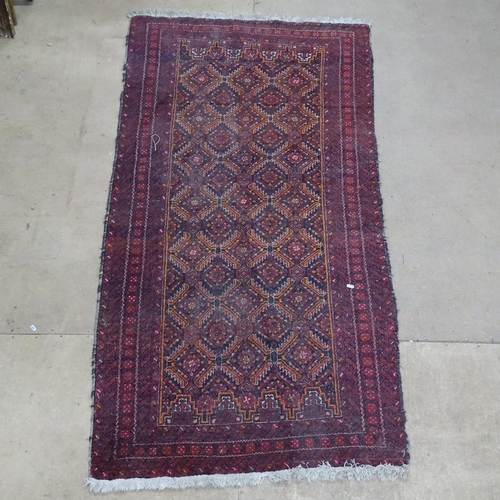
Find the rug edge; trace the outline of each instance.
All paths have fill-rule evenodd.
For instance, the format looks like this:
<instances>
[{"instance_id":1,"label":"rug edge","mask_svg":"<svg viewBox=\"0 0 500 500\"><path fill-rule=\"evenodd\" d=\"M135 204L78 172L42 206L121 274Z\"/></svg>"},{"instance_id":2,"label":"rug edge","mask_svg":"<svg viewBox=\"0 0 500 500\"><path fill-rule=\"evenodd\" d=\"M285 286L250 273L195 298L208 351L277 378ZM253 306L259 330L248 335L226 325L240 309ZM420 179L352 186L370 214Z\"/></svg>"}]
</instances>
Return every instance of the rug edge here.
<instances>
[{"instance_id":1,"label":"rug edge","mask_svg":"<svg viewBox=\"0 0 500 500\"><path fill-rule=\"evenodd\" d=\"M94 323L92 354L91 364L92 372L92 381L90 397L90 406L91 410L90 421L90 430L88 456L88 473L91 474L92 450L94 433L95 401L96 365L96 360L100 306L102 299L102 287L103 281L106 250L106 244L108 229L108 223L110 215L110 208L113 195L113 186L115 179L116 172L115 168L118 160L118 154L120 143L120 132L122 128L123 110L123 104L125 93L125 83L127 74L129 41L129 32L126 37L124 61L122 68L122 88L119 99L118 115L114 154L111 173L108 188L105 215L103 221L103 236L101 246L98 280L96 308Z\"/></svg>"},{"instance_id":2,"label":"rug edge","mask_svg":"<svg viewBox=\"0 0 500 500\"><path fill-rule=\"evenodd\" d=\"M202 475L183 477L134 478L128 479L101 480L90 477L86 479L85 483L92 493L103 493L125 491L180 489L211 486L220 488L259 484L267 480L271 482L281 482L295 480L303 482L322 481L333 481L342 479L355 480L359 481L363 480L378 479L382 481L393 481L397 479L406 479L409 472L409 464L398 466L387 464L382 464L375 466L358 464L351 462L341 467L333 467L328 463L324 463L318 467L308 468L300 466L290 469L271 472L258 472L231 474L224 474Z\"/></svg>"},{"instance_id":3,"label":"rug edge","mask_svg":"<svg viewBox=\"0 0 500 500\"><path fill-rule=\"evenodd\" d=\"M326 16L310 17L275 15L253 14L235 14L219 11L206 11L193 14L187 10L174 10L154 8L152 9L147 9L130 11L127 15L130 19L137 16L160 17L171 17L169 18L181 17L209 19L246 20L279 21L294 23L305 23L309 22L314 23L337 24L358 24L372 26L372 21L357 18L341 17L337 18L333 18Z\"/></svg>"}]
</instances>

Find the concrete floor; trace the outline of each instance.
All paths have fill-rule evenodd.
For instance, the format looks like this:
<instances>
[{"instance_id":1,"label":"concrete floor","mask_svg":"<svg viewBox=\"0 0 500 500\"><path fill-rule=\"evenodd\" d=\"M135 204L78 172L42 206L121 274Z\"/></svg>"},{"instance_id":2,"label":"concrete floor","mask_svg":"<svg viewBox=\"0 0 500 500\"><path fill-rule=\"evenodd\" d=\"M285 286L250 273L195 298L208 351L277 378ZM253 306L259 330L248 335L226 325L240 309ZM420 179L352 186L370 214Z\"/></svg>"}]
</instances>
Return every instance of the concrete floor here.
<instances>
[{"instance_id":1,"label":"concrete floor","mask_svg":"<svg viewBox=\"0 0 500 500\"><path fill-rule=\"evenodd\" d=\"M211 0L155 1L137 0L68 2L64 0L46 0L27 5L17 1L19 23L16 40L0 40L1 107L0 114L0 391L0 499L83 499L91 496L84 487L90 426L91 355L100 251L108 183L111 173L128 21L126 11L155 6L241 13L346 16L373 20L372 38L375 63L376 123L386 227L399 311L403 382L412 460L409 480L397 483L333 483L266 485L238 489L151 493L111 494L105 498L250 500L278 496L287 499L500 499L500 411L497 394L500 383L500 233L498 229L500 174L500 103L497 92L500 87L500 3L493 0L390 1L342 0L328 3L323 0Z\"/></svg>"}]
</instances>

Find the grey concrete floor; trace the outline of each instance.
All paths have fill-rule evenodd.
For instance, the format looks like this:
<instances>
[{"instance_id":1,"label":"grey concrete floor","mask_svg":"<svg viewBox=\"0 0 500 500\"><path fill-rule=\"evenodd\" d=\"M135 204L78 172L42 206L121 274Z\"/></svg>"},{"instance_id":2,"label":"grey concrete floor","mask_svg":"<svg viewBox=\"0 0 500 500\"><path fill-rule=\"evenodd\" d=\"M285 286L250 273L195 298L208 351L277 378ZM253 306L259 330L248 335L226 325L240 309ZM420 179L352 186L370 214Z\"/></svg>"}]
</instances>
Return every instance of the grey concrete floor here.
<instances>
[{"instance_id":1,"label":"grey concrete floor","mask_svg":"<svg viewBox=\"0 0 500 500\"><path fill-rule=\"evenodd\" d=\"M82 484L87 474L88 437L90 430L91 355L100 251L108 183L111 174L128 22L127 10L153 7L218 10L228 13L288 14L305 16L359 17L373 21L372 42L375 61L376 124L386 227L399 313L402 375L412 459L410 479L400 482L287 484L220 490L117 494L105 498L246 500L280 496L287 499L500 499L500 406L497 398L500 381L500 233L498 226L500 175L500 65L500 3L495 1L405 0L388 2L301 0L192 0L164 2L140 0L67 2L62 0L34 1L32 6L17 2L19 23L16 40L0 40L0 417L0 499L77 499L91 497Z\"/></svg>"}]
</instances>

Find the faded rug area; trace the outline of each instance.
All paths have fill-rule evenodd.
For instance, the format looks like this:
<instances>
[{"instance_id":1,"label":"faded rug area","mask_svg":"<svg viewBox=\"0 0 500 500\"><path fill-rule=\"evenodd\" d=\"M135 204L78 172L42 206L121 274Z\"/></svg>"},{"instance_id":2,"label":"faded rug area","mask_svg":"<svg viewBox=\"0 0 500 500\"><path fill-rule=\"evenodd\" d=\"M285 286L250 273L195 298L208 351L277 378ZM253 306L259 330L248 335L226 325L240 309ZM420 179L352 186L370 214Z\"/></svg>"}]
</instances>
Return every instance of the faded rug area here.
<instances>
[{"instance_id":1,"label":"faded rug area","mask_svg":"<svg viewBox=\"0 0 500 500\"><path fill-rule=\"evenodd\" d=\"M372 59L368 25L135 16L131 20L117 149L107 217L95 351L94 414L89 485L93 491L251 484L267 479L393 478L405 475L408 459L398 362L396 312L383 233L373 115Z\"/></svg>"}]
</instances>

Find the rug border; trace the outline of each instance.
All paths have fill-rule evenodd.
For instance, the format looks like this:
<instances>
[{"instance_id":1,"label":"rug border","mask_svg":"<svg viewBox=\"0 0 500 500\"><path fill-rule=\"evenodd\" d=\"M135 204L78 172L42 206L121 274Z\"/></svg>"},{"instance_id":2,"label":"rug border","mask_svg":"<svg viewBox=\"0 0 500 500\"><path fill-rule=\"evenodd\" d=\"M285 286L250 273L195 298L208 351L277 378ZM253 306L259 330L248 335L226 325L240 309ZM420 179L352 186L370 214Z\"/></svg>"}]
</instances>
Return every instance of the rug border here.
<instances>
[{"instance_id":1,"label":"rug border","mask_svg":"<svg viewBox=\"0 0 500 500\"><path fill-rule=\"evenodd\" d=\"M205 11L192 13L188 10L175 10L156 8L150 8L152 9L133 10L128 13L127 17L132 18L138 16L156 17L210 19L243 20L279 21L293 23L308 23L341 24L358 24L372 26L372 21L363 19L346 17L332 18L327 16L309 17L278 15L272 14L268 15L255 13L251 14L241 14L229 13L221 11Z\"/></svg>"},{"instance_id":2,"label":"rug border","mask_svg":"<svg viewBox=\"0 0 500 500\"><path fill-rule=\"evenodd\" d=\"M382 481L393 481L397 479L406 479L409 472L409 465L396 466L388 464L381 464L376 466L364 465L353 462L348 462L341 467L333 467L328 463L324 463L318 467L310 468L299 466L291 469L268 472L257 472L230 474L217 474L177 477L139 478L104 480L100 480L89 477L85 482L92 493L104 493L124 491L155 490L197 488L210 486L219 488L249 485L257 485L267 480L274 483L296 480L303 482L322 481L332 481L344 479L362 481L376 478Z\"/></svg>"},{"instance_id":3,"label":"rug border","mask_svg":"<svg viewBox=\"0 0 500 500\"><path fill-rule=\"evenodd\" d=\"M100 308L102 297L102 288L104 273L106 243L110 213L110 209L113 193L112 188L115 180L116 172L115 168L118 157L120 134L123 118L123 108L125 93L125 83L127 74L129 41L129 27L127 33L125 40L124 55L124 62L122 66L122 89L120 93L119 101L117 126L114 153L111 173L106 201L106 211L103 220L103 235L99 263L99 269L97 291L96 309L94 323L91 368L91 381L90 406L91 410L90 421L90 430L88 456L88 473L90 479L91 477L92 449L92 438L94 434L95 396L96 372L96 359L98 335L98 325ZM88 480L87 478L84 483L87 484Z\"/></svg>"}]
</instances>

